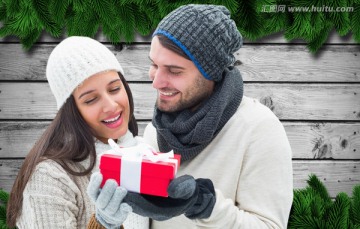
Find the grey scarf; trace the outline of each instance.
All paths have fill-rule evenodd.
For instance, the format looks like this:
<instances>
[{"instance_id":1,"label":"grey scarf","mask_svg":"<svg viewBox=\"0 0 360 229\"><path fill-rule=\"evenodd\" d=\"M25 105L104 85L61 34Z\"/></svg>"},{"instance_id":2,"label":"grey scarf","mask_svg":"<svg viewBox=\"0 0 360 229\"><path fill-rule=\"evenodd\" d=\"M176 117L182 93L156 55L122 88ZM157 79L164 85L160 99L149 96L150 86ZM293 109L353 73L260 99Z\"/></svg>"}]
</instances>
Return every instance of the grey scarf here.
<instances>
[{"instance_id":1,"label":"grey scarf","mask_svg":"<svg viewBox=\"0 0 360 229\"><path fill-rule=\"evenodd\" d=\"M200 153L216 136L236 111L241 102L243 94L243 81L240 73L237 68L232 67L226 70L221 81L216 84L213 94L195 111L191 111L187 109L177 113L168 113L162 112L155 107L154 117L152 122L157 131L157 139L160 152L167 152L173 149L175 153L180 153L183 161L190 160Z\"/></svg>"}]
</instances>

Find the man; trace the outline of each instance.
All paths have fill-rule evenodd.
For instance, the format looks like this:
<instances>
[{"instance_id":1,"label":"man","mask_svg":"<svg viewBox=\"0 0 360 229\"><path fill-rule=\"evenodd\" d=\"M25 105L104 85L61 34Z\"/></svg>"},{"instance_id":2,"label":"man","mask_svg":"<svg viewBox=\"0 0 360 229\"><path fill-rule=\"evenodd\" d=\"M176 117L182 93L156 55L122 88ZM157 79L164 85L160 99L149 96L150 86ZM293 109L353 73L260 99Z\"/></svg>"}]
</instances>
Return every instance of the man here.
<instances>
[{"instance_id":1,"label":"man","mask_svg":"<svg viewBox=\"0 0 360 229\"><path fill-rule=\"evenodd\" d=\"M213 182L216 195L216 201L209 218L191 219L183 215L164 221L152 221L152 228L244 228L286 228L293 196L291 149L283 127L275 115L267 108L254 99L243 96L243 82L239 70L232 66L235 60L234 53L242 46L242 38L228 10L224 6L204 5L187 5L179 8L169 14L161 21L153 35L149 57L152 63L149 71L149 75L158 94L152 123L147 126L143 137L164 153L172 149L183 157L177 176L188 174L196 178L207 178Z\"/></svg>"},{"instance_id":2,"label":"man","mask_svg":"<svg viewBox=\"0 0 360 229\"><path fill-rule=\"evenodd\" d=\"M228 10L224 6L206 5L185 5L173 11L161 21L153 35L149 57L152 63L149 71L149 75L158 94L153 120L145 129L144 139L162 153L172 150L181 155L182 161L177 176L169 185L167 198L149 196L128 192L123 201L130 205L134 213L154 219L150 227L156 229L229 228L286 228L293 196L291 149L284 129L277 117L266 107L254 99L243 96L243 82L239 70L232 66L235 60L234 53L242 46L242 38ZM122 218L120 213L118 218L111 215L113 219Z\"/></svg>"}]
</instances>

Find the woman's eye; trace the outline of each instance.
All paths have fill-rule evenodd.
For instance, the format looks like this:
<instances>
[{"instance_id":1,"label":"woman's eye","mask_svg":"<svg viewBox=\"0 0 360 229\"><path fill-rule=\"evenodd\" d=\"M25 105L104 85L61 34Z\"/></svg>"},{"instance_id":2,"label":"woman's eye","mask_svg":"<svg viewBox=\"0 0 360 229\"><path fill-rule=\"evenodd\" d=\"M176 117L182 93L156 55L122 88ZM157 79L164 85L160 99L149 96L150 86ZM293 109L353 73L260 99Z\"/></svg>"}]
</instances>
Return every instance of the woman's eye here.
<instances>
[{"instance_id":1,"label":"woman's eye","mask_svg":"<svg viewBox=\"0 0 360 229\"><path fill-rule=\"evenodd\" d=\"M109 92L116 92L120 90L120 87L117 87L110 89Z\"/></svg>"},{"instance_id":2,"label":"woman's eye","mask_svg":"<svg viewBox=\"0 0 360 229\"><path fill-rule=\"evenodd\" d=\"M94 102L96 99L97 98L91 98L93 99L88 99L84 102L87 104L90 104Z\"/></svg>"}]
</instances>

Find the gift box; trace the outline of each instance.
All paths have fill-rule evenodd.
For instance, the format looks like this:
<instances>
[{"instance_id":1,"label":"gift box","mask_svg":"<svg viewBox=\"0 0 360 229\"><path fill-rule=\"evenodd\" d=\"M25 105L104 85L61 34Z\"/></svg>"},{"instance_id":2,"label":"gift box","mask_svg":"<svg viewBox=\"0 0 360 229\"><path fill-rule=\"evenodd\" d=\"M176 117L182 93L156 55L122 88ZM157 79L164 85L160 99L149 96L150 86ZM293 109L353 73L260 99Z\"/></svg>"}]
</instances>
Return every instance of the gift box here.
<instances>
[{"instance_id":1,"label":"gift box","mask_svg":"<svg viewBox=\"0 0 360 229\"><path fill-rule=\"evenodd\" d=\"M104 185L107 179L115 179L119 185L124 187L129 191L145 194L166 197L168 196L167 189L170 182L175 176L180 165L180 155L173 154L169 157L163 157L162 153L156 153L155 158L147 158L146 156L140 155L118 155L110 153L106 153L101 156L99 168L103 176L103 180L101 187ZM158 160L157 157L161 157Z\"/></svg>"}]
</instances>

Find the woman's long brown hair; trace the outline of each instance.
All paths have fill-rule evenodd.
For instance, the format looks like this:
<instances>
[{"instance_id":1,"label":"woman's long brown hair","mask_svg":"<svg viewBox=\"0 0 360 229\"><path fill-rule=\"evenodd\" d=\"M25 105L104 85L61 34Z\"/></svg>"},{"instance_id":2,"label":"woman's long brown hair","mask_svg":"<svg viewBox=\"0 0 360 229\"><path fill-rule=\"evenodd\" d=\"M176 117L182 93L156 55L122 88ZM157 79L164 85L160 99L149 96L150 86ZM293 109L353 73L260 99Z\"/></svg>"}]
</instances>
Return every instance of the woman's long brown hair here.
<instances>
[{"instance_id":1,"label":"woman's long brown hair","mask_svg":"<svg viewBox=\"0 0 360 229\"><path fill-rule=\"evenodd\" d=\"M17 218L21 214L23 199L23 192L35 168L38 163L47 159L53 160L60 164L67 172L73 175L80 176L88 175L92 170L95 165L96 159L94 136L91 129L82 117L76 105L72 94L59 111L51 123L47 128L40 138L27 155L22 166L19 171L11 191L7 209L7 223L9 227L15 227ZM124 77L118 73L127 93L130 106L130 117L128 127L135 137L138 135L138 126L134 114L134 104L132 94L128 85ZM82 171L75 171L70 168L69 163L85 161L90 156L90 165Z\"/></svg>"}]
</instances>

